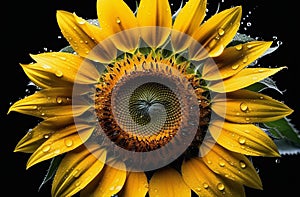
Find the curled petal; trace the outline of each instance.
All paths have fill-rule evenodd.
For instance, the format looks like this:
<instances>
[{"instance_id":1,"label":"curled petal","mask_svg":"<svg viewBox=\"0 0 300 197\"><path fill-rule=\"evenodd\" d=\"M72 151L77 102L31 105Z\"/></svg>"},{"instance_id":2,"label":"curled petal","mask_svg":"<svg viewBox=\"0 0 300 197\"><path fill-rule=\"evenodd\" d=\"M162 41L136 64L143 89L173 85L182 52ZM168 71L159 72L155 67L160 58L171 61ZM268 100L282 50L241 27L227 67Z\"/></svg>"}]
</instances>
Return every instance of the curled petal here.
<instances>
[{"instance_id":1,"label":"curled petal","mask_svg":"<svg viewBox=\"0 0 300 197\"><path fill-rule=\"evenodd\" d=\"M52 188L52 196L56 197L61 196L71 196L75 194L83 188L89 183L100 173L104 165L104 162L106 158L106 150L102 149L97 145L89 145L88 149L84 146L82 146L66 154L66 155L61 162L57 170L53 181Z\"/></svg>"},{"instance_id":2,"label":"curled petal","mask_svg":"<svg viewBox=\"0 0 300 197\"><path fill-rule=\"evenodd\" d=\"M245 195L244 189L242 185L229 179L222 177L218 175L205 165L201 158L191 158L191 159L184 161L181 168L182 172L182 176L187 185L199 196L237 196L244 197Z\"/></svg>"},{"instance_id":3,"label":"curled petal","mask_svg":"<svg viewBox=\"0 0 300 197\"><path fill-rule=\"evenodd\" d=\"M192 35L197 28L199 27L203 20L206 14L206 6L207 0L189 0L185 5L180 11L175 20L173 25L173 29L185 33L189 35Z\"/></svg>"},{"instance_id":4,"label":"curled petal","mask_svg":"<svg viewBox=\"0 0 300 197\"><path fill-rule=\"evenodd\" d=\"M185 183L179 173L174 169L167 167L169 168L161 169L155 172L150 181L149 186L149 195L152 196L175 196L186 197L190 197L191 193L191 191Z\"/></svg>"},{"instance_id":5,"label":"curled petal","mask_svg":"<svg viewBox=\"0 0 300 197\"><path fill-rule=\"evenodd\" d=\"M27 134L20 140L16 146L14 151L17 152L21 152L32 153L40 146L55 132L73 123L74 123L73 118L72 116L67 116L63 117L54 117L44 120L31 130L27 132Z\"/></svg>"},{"instance_id":6,"label":"curled petal","mask_svg":"<svg viewBox=\"0 0 300 197\"><path fill-rule=\"evenodd\" d=\"M236 74L251 63L257 59L271 46L272 42L256 41L252 41L247 43L225 48L223 52L220 56L213 58L213 62L208 61L203 65L202 75L203 79L208 80L217 80L226 78L232 76ZM217 66L216 68L215 63Z\"/></svg>"},{"instance_id":7,"label":"curled petal","mask_svg":"<svg viewBox=\"0 0 300 197\"><path fill-rule=\"evenodd\" d=\"M219 56L223 52L224 48L228 45L235 35L240 25L241 15L242 17L242 11L241 6L237 6L225 10L213 16L198 28L192 36L195 40L199 41L208 52L210 57L214 57ZM202 59L203 49L198 50L194 48L194 53L193 57L197 59Z\"/></svg>"},{"instance_id":8,"label":"curled petal","mask_svg":"<svg viewBox=\"0 0 300 197\"><path fill-rule=\"evenodd\" d=\"M283 103L263 94L247 90L240 90L228 93L227 93L225 98L219 95L214 98L212 102L212 110L220 116L225 118L227 120L237 123L246 123L267 122L274 121L282 118L291 114L293 110Z\"/></svg>"},{"instance_id":9,"label":"curled petal","mask_svg":"<svg viewBox=\"0 0 300 197\"><path fill-rule=\"evenodd\" d=\"M97 47L94 47L93 50L89 52L88 58L104 63L109 63L116 58L117 54L117 49L116 47L110 39L108 34L104 29L100 27L90 23L82 18L77 16L74 12L73 14L75 19L81 29L93 40L97 43Z\"/></svg>"},{"instance_id":10,"label":"curled petal","mask_svg":"<svg viewBox=\"0 0 300 197\"><path fill-rule=\"evenodd\" d=\"M49 137L30 157L27 163L27 168L29 168L37 163L52 158L56 156L72 150L83 144L90 136L94 130L94 127L89 126L91 125L78 124L74 125L74 124L60 130L56 132Z\"/></svg>"},{"instance_id":11,"label":"curled petal","mask_svg":"<svg viewBox=\"0 0 300 197\"><path fill-rule=\"evenodd\" d=\"M262 183L254 167L247 157L241 154L231 152L216 144L215 144L211 150L203 157L203 160L210 169L214 172L241 184L257 189L262 189Z\"/></svg>"},{"instance_id":12,"label":"curled petal","mask_svg":"<svg viewBox=\"0 0 300 197\"><path fill-rule=\"evenodd\" d=\"M276 156L276 157L280 156L277 148L275 144L271 138L262 130L256 126L252 124L238 124L226 122L222 123L223 122L217 120L212 122L209 127L209 130L214 139L221 145L226 148L234 152L241 153L246 155L257 156Z\"/></svg>"},{"instance_id":13,"label":"curled petal","mask_svg":"<svg viewBox=\"0 0 300 197\"><path fill-rule=\"evenodd\" d=\"M73 14L69 12L59 10L56 15L58 24L64 37L65 37L70 44L71 46L80 56L85 57L89 54L90 50L91 52L97 44L85 31L81 29L80 25L75 19Z\"/></svg>"},{"instance_id":14,"label":"curled petal","mask_svg":"<svg viewBox=\"0 0 300 197\"><path fill-rule=\"evenodd\" d=\"M281 67L279 68L246 68L242 70L236 74L231 77L218 81L212 81L212 82L208 84L208 88L213 91L221 93L228 92L230 92L244 88L262 80L272 75L287 67Z\"/></svg>"}]
</instances>

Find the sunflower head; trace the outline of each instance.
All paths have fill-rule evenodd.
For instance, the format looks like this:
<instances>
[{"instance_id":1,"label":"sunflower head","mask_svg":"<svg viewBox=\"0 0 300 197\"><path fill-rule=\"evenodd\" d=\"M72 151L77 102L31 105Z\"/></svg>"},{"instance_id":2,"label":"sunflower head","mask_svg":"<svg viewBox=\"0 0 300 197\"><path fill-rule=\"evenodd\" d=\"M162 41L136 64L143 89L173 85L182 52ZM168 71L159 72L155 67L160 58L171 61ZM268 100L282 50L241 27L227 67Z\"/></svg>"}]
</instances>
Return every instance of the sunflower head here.
<instances>
[{"instance_id":1,"label":"sunflower head","mask_svg":"<svg viewBox=\"0 0 300 197\"><path fill-rule=\"evenodd\" d=\"M237 44L231 44L239 28L242 12L242 6L233 7L220 12L205 21L207 0L189 0L173 17L168 0L141 0L135 14L123 0L97 0L97 24L93 23L67 11L57 11L57 21L63 35L69 43L71 51L47 52L31 56L35 62L31 64L21 65L29 79L40 88L37 92L13 104L10 110L42 118L41 122L24 136L17 145L15 151L31 153L27 164L28 168L40 162L51 159L57 166L52 185L52 196L71 196L77 194L84 196L162 196L190 196L195 194L201 196L245 196L244 186L262 190L262 183L248 156L263 156L276 157L280 156L276 145L259 124L279 120L291 114L293 110L283 103L259 92L250 90L250 86L261 81L285 68L257 68L248 66L264 54L273 42L254 40Z\"/></svg>"}]
</instances>

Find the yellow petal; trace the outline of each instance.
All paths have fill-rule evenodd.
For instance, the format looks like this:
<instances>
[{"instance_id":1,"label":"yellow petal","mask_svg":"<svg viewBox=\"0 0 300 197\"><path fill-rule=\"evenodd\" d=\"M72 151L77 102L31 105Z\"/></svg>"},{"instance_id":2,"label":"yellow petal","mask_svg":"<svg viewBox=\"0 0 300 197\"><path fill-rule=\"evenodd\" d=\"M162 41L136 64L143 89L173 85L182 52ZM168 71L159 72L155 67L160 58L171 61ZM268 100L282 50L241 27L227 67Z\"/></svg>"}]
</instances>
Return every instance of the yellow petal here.
<instances>
[{"instance_id":1,"label":"yellow petal","mask_svg":"<svg viewBox=\"0 0 300 197\"><path fill-rule=\"evenodd\" d=\"M237 74L223 80L218 81L214 81L209 84L208 83L208 88L213 91L222 93L226 92L230 92L238 90L244 88L262 80L272 75L287 67L281 67L279 68L246 68L237 73Z\"/></svg>"},{"instance_id":2,"label":"yellow petal","mask_svg":"<svg viewBox=\"0 0 300 197\"><path fill-rule=\"evenodd\" d=\"M199 50L198 48L191 50L193 59L202 59L206 54L204 53L208 52L210 57L214 57L218 56L222 53L224 49L231 41L237 32L240 25L241 16L242 14L242 10L241 6L237 6L225 10L215 15L210 18L203 24L198 28L192 36L195 40L199 41L202 45L207 51L203 50L203 48Z\"/></svg>"},{"instance_id":3,"label":"yellow petal","mask_svg":"<svg viewBox=\"0 0 300 197\"><path fill-rule=\"evenodd\" d=\"M53 70L47 70L44 65L37 63L35 63L33 64L24 65L26 64L19 64L23 67L22 68L30 80L35 84L41 88L46 89L44 88L61 87L71 87L73 82L72 83L69 81L63 80L66 78L62 77L61 72L56 72Z\"/></svg>"},{"instance_id":4,"label":"yellow petal","mask_svg":"<svg viewBox=\"0 0 300 197\"><path fill-rule=\"evenodd\" d=\"M27 132L27 133L18 143L15 148L14 152L19 152L32 153L42 144L55 132L70 124L74 122L72 116L67 116L63 117L54 117L44 120L31 130Z\"/></svg>"},{"instance_id":5,"label":"yellow petal","mask_svg":"<svg viewBox=\"0 0 300 197\"><path fill-rule=\"evenodd\" d=\"M80 147L67 154L66 155L61 162L57 170L53 181L52 188L52 196L56 197L61 196L72 196L83 188L97 176L101 171L103 167L106 156L106 150L102 149L97 145L91 145L88 149L83 146Z\"/></svg>"},{"instance_id":6,"label":"yellow petal","mask_svg":"<svg viewBox=\"0 0 300 197\"><path fill-rule=\"evenodd\" d=\"M64 37L65 37L71 46L79 55L83 57L87 57L90 51L92 51L97 44L86 32L81 29L80 24L78 24L72 13L65 11L58 10L56 15L58 24Z\"/></svg>"},{"instance_id":7,"label":"yellow petal","mask_svg":"<svg viewBox=\"0 0 300 197\"><path fill-rule=\"evenodd\" d=\"M113 42L120 50L125 51L132 51L136 48L139 41L139 31L132 31L128 32L124 31L133 28L137 28L137 20L129 6L122 0L97 0L97 13L100 26L107 34L109 36L113 35L119 32L123 31L119 36L110 38L114 41Z\"/></svg>"},{"instance_id":8,"label":"yellow petal","mask_svg":"<svg viewBox=\"0 0 300 197\"><path fill-rule=\"evenodd\" d=\"M124 163L118 163L118 168L113 167L108 165L106 165L102 171L87 187L83 189L80 195L80 196L87 197L95 197L99 196L104 197L110 197L116 194L121 190L124 185L126 178L126 168Z\"/></svg>"},{"instance_id":9,"label":"yellow petal","mask_svg":"<svg viewBox=\"0 0 300 197\"><path fill-rule=\"evenodd\" d=\"M88 110L92 106L90 106L83 101L80 103L78 98L78 102L76 105L72 105L72 98L71 100L72 88L53 88L51 89L47 89L41 90L14 103L10 108L8 112L14 111L25 114L34 116L45 119L47 118L63 116L77 116Z\"/></svg>"},{"instance_id":10,"label":"yellow petal","mask_svg":"<svg viewBox=\"0 0 300 197\"><path fill-rule=\"evenodd\" d=\"M274 121L282 118L291 114L293 110L283 103L263 94L247 90L238 90L238 91L227 93L225 98L219 95L214 98L212 102L212 110L220 116L230 121L238 123L248 123L265 122ZM223 113L225 109L225 114Z\"/></svg>"},{"instance_id":11,"label":"yellow petal","mask_svg":"<svg viewBox=\"0 0 300 197\"><path fill-rule=\"evenodd\" d=\"M173 47L176 52L180 52L190 47L191 43L195 42L190 35L192 35L197 28L199 27L203 20L205 16L206 12L206 6L207 0L189 0L182 9L181 9L176 18L173 25L173 30L171 36Z\"/></svg>"},{"instance_id":12,"label":"yellow petal","mask_svg":"<svg viewBox=\"0 0 300 197\"><path fill-rule=\"evenodd\" d=\"M51 83L53 87L57 86L56 83L61 80L65 81L69 84L77 83L82 84L94 84L98 82L100 75L94 64L90 61L79 56L70 53L58 52L46 52L48 53L43 53L35 55L30 56L38 63L33 69L31 64L27 67L29 73L32 68L32 73L40 77L43 73L48 74L42 77L47 80Z\"/></svg>"},{"instance_id":13,"label":"yellow petal","mask_svg":"<svg viewBox=\"0 0 300 197\"><path fill-rule=\"evenodd\" d=\"M168 0L141 0L137 13L137 19L139 27L145 27L140 29L141 31L141 35L145 42L153 48L155 48L161 45L165 42L169 35L171 29L172 23L172 16L170 6ZM152 28L146 28L150 26ZM166 28L159 28L164 27Z\"/></svg>"},{"instance_id":14,"label":"yellow petal","mask_svg":"<svg viewBox=\"0 0 300 197\"><path fill-rule=\"evenodd\" d=\"M125 184L120 194L118 195L121 197L145 197L148 191L148 183L147 178L144 172L129 172L128 176L127 176Z\"/></svg>"},{"instance_id":15,"label":"yellow petal","mask_svg":"<svg viewBox=\"0 0 300 197\"><path fill-rule=\"evenodd\" d=\"M253 156L273 156L277 157L280 156L277 147L271 138L262 130L256 126L252 124L238 124L226 122L218 121L218 120L212 122L209 127L209 131L213 137L219 144L228 149L235 152Z\"/></svg>"},{"instance_id":16,"label":"yellow petal","mask_svg":"<svg viewBox=\"0 0 300 197\"><path fill-rule=\"evenodd\" d=\"M257 59L271 46L272 42L256 41L252 41L247 43L225 48L223 52L220 56L213 58L214 62L206 61L208 62L204 64L202 72L202 78L206 80L215 80L227 78L232 76L236 74L241 70Z\"/></svg>"},{"instance_id":17,"label":"yellow petal","mask_svg":"<svg viewBox=\"0 0 300 197\"><path fill-rule=\"evenodd\" d=\"M222 177L218 175L214 172L210 170L202 160L201 158L191 158L190 160L184 161L181 168L182 172L182 176L187 185L198 195L207 197L224 196L235 196L244 197L245 195L244 189L242 185L238 183Z\"/></svg>"},{"instance_id":18,"label":"yellow petal","mask_svg":"<svg viewBox=\"0 0 300 197\"><path fill-rule=\"evenodd\" d=\"M203 20L206 14L206 6L207 0L189 0L182 9L181 9L176 18L173 25L173 29L184 33L190 35L192 35L197 28L199 27Z\"/></svg>"},{"instance_id":19,"label":"yellow petal","mask_svg":"<svg viewBox=\"0 0 300 197\"><path fill-rule=\"evenodd\" d=\"M225 149L217 144L215 144L211 150L203 157L203 160L210 169L214 172L241 184L257 189L262 189L262 183L259 176L256 171L254 167L247 157L241 154L237 153L231 152Z\"/></svg>"},{"instance_id":20,"label":"yellow petal","mask_svg":"<svg viewBox=\"0 0 300 197\"><path fill-rule=\"evenodd\" d=\"M181 176L175 169L169 168L166 168L156 171L150 180L149 187L149 195L152 196L171 196L190 197L191 195L191 191L184 182Z\"/></svg>"},{"instance_id":21,"label":"yellow petal","mask_svg":"<svg viewBox=\"0 0 300 197\"><path fill-rule=\"evenodd\" d=\"M117 49L112 42L108 37L109 36L107 32L106 32L101 28L100 27L90 23L81 17L78 17L74 12L73 14L76 21L79 25L82 30L91 38L96 41L97 45L92 51L90 51L88 58L93 59L97 61L105 63L109 63L116 58L117 54Z\"/></svg>"},{"instance_id":22,"label":"yellow petal","mask_svg":"<svg viewBox=\"0 0 300 197\"><path fill-rule=\"evenodd\" d=\"M52 134L30 157L27 163L27 169L36 164L43 161L72 150L83 144L90 136L93 132L95 128L90 125L78 124L75 125L73 124L58 131Z\"/></svg>"}]
</instances>

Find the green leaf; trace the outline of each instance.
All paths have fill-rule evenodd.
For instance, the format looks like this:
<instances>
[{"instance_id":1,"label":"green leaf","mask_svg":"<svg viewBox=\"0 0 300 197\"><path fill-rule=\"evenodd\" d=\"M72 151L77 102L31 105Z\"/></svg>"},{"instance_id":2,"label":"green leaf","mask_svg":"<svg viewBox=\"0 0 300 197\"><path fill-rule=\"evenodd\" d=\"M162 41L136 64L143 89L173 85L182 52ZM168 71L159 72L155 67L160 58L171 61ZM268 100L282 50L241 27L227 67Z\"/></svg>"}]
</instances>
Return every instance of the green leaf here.
<instances>
[{"instance_id":1,"label":"green leaf","mask_svg":"<svg viewBox=\"0 0 300 197\"><path fill-rule=\"evenodd\" d=\"M39 190L50 180L54 177L56 171L62 159L62 155L58 156L57 156L52 159L46 175L44 178L44 179L39 188Z\"/></svg>"},{"instance_id":2,"label":"green leaf","mask_svg":"<svg viewBox=\"0 0 300 197\"><path fill-rule=\"evenodd\" d=\"M71 46L67 46L63 48L59 51L61 52L74 53L76 52L74 50Z\"/></svg>"},{"instance_id":3,"label":"green leaf","mask_svg":"<svg viewBox=\"0 0 300 197\"><path fill-rule=\"evenodd\" d=\"M247 87L245 89L257 92L260 92L266 89L271 89L275 90L281 94L283 94L283 91L279 90L277 86L275 81L270 78L265 78L265 79L261 81Z\"/></svg>"},{"instance_id":4,"label":"green leaf","mask_svg":"<svg viewBox=\"0 0 300 197\"><path fill-rule=\"evenodd\" d=\"M282 138L280 139L285 139L295 144L295 146L300 146L300 141L299 132L290 121L290 120L286 118L283 118L276 121L264 123L270 133L277 137Z\"/></svg>"}]
</instances>

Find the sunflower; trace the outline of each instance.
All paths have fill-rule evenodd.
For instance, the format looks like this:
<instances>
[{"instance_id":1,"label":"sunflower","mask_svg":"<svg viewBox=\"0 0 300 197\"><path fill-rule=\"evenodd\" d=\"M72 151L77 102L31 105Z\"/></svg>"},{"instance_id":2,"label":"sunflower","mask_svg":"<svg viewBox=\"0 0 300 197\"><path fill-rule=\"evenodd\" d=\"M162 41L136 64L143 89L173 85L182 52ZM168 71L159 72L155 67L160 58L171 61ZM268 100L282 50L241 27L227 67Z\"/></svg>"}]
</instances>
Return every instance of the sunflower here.
<instances>
[{"instance_id":1,"label":"sunflower","mask_svg":"<svg viewBox=\"0 0 300 197\"><path fill-rule=\"evenodd\" d=\"M56 52L47 52L31 55L34 62L29 64L20 64L29 79L39 87L38 91L14 103L9 110L36 117L42 120L22 138L16 146L15 152L31 153L26 168L47 160L58 161L52 184L51 196L136 196L218 196L245 196L245 187L262 189L262 183L249 157L253 156L276 157L280 156L276 145L260 126L260 123L275 121L291 114L294 111L284 104L262 93L251 90L248 87L280 71L286 67L272 68L254 67L251 63L262 56L271 45L272 41L259 41L255 40L236 44L231 43L238 30L242 14L242 6L237 6L218 12L205 21L207 0L189 0L173 17L168 0L141 0L135 13L123 0L97 0L98 23L83 19L75 14L61 10L57 11L57 21L63 35L71 45L67 49Z\"/></svg>"}]
</instances>

